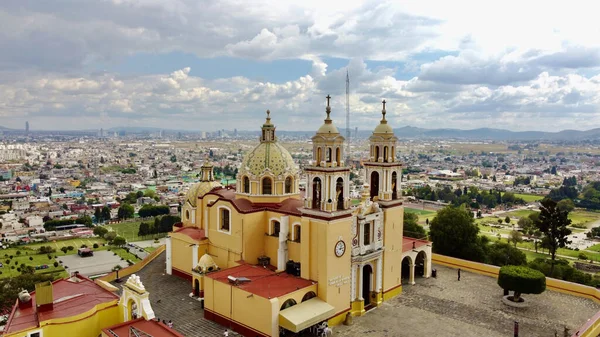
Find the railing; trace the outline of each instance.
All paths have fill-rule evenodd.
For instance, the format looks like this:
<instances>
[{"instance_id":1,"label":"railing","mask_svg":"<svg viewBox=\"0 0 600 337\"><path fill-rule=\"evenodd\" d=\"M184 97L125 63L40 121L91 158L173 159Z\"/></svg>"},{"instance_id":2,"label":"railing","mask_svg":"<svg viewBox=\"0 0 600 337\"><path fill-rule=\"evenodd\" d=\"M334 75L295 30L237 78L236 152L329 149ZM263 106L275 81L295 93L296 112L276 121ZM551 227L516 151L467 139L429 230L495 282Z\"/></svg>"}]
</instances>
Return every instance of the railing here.
<instances>
[{"instance_id":1,"label":"railing","mask_svg":"<svg viewBox=\"0 0 600 337\"><path fill-rule=\"evenodd\" d=\"M122 269L117 272L114 271L106 275L97 279L104 281L109 282L116 280L118 274L119 278L125 277L137 272L140 270L153 260L159 255L166 250L166 245L162 245L139 262L137 263Z\"/></svg>"},{"instance_id":2,"label":"railing","mask_svg":"<svg viewBox=\"0 0 600 337\"><path fill-rule=\"evenodd\" d=\"M597 337L600 333L600 310L597 314L590 319L571 336L573 337Z\"/></svg>"}]
</instances>

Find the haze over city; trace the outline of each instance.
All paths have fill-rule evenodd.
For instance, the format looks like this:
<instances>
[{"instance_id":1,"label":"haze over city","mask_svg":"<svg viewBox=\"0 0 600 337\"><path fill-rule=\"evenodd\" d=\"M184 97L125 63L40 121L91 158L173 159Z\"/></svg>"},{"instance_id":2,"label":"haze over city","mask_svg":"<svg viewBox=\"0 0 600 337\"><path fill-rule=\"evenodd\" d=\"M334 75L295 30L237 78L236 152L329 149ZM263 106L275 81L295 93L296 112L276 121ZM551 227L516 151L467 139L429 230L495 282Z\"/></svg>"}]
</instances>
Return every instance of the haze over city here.
<instances>
[{"instance_id":1,"label":"haze over city","mask_svg":"<svg viewBox=\"0 0 600 337\"><path fill-rule=\"evenodd\" d=\"M494 4L477 1L426 1L412 2L352 1L327 3L315 1L290 2L266 1L243 2L227 1L104 1L85 3L62 0L45 3L34 1L3 1L0 6L0 126L23 129L25 121L31 122L31 130L108 128L119 126L140 126L190 130L249 129L264 117L264 111L270 109L280 130L311 130L324 119L324 96L332 95L332 118L344 119L346 70L350 76L351 128L371 129L378 123L382 98L387 100L388 119L397 127L408 125L427 128L452 127L465 129L487 127L521 130L558 131L564 129L588 130L599 125L599 41L593 32L599 27L592 1L574 1L565 6L539 1L506 1Z\"/></svg>"}]
</instances>

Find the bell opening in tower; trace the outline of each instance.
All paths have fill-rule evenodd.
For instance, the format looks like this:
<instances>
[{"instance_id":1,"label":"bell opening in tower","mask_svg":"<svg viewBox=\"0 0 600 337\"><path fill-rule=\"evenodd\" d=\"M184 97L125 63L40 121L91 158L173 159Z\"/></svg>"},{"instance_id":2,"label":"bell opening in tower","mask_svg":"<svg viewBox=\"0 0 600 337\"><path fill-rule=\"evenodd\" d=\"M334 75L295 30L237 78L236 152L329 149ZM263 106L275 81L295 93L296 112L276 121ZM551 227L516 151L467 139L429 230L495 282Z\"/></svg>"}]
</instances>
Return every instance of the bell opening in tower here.
<instances>
[{"instance_id":1,"label":"bell opening in tower","mask_svg":"<svg viewBox=\"0 0 600 337\"><path fill-rule=\"evenodd\" d=\"M336 184L336 191L337 209L339 210L343 210L344 208L344 182L342 178L341 177L337 179Z\"/></svg>"},{"instance_id":2,"label":"bell opening in tower","mask_svg":"<svg viewBox=\"0 0 600 337\"><path fill-rule=\"evenodd\" d=\"M370 197L372 201L376 200L374 198L378 196L379 188L379 173L375 171L371 173L370 186Z\"/></svg>"},{"instance_id":3,"label":"bell opening in tower","mask_svg":"<svg viewBox=\"0 0 600 337\"><path fill-rule=\"evenodd\" d=\"M397 199L397 174L398 173L394 172L392 174L392 199Z\"/></svg>"},{"instance_id":4,"label":"bell opening in tower","mask_svg":"<svg viewBox=\"0 0 600 337\"><path fill-rule=\"evenodd\" d=\"M317 177L313 179L312 190L312 208L315 209L320 209L321 205L321 179Z\"/></svg>"}]
</instances>

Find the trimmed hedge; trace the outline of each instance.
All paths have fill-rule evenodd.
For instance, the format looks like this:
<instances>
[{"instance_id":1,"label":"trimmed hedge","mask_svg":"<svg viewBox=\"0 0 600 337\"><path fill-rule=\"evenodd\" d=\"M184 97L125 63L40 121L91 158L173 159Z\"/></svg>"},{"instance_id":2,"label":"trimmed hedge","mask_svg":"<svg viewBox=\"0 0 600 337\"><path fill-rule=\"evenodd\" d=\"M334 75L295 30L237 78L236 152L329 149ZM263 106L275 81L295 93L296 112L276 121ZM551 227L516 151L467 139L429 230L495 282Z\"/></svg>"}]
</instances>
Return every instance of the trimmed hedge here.
<instances>
[{"instance_id":1,"label":"trimmed hedge","mask_svg":"<svg viewBox=\"0 0 600 337\"><path fill-rule=\"evenodd\" d=\"M514 291L516 296L515 297L522 293L529 294L539 294L545 291L546 287L546 277L542 272L525 266L504 266L500 268L498 279L498 285L504 289Z\"/></svg>"}]
</instances>

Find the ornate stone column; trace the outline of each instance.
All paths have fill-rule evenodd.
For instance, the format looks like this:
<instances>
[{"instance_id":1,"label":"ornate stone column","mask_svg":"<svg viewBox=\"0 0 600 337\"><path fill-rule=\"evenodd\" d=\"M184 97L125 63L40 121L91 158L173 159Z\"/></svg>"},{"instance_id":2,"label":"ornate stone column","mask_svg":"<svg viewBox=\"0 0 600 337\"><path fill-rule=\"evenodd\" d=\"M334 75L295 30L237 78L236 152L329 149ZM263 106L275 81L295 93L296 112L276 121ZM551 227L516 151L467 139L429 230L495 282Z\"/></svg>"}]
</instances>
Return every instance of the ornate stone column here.
<instances>
[{"instance_id":1,"label":"ornate stone column","mask_svg":"<svg viewBox=\"0 0 600 337\"><path fill-rule=\"evenodd\" d=\"M363 301L364 301L364 298L362 297L363 281L363 265L361 264L358 265L359 271L359 283L358 296L358 300Z\"/></svg>"},{"instance_id":2,"label":"ornate stone column","mask_svg":"<svg viewBox=\"0 0 600 337\"><path fill-rule=\"evenodd\" d=\"M382 286L382 258L381 256L377 259L376 270L376 285L375 289L377 293L381 292Z\"/></svg>"},{"instance_id":3,"label":"ornate stone column","mask_svg":"<svg viewBox=\"0 0 600 337\"><path fill-rule=\"evenodd\" d=\"M167 236L166 241L166 273L169 275L173 274L172 273L172 250L171 237L169 236Z\"/></svg>"}]
</instances>

